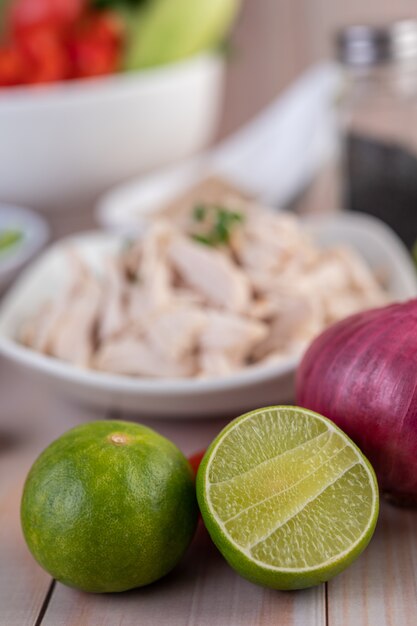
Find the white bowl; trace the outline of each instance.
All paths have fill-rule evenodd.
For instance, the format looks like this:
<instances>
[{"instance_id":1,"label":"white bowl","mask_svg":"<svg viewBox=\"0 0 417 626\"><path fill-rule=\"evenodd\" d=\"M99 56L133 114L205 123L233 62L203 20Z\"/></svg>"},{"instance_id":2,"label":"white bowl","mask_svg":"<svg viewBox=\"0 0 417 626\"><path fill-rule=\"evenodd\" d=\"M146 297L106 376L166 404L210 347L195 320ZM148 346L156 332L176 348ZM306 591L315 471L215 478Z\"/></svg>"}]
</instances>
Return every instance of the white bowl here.
<instances>
[{"instance_id":1,"label":"white bowl","mask_svg":"<svg viewBox=\"0 0 417 626\"><path fill-rule=\"evenodd\" d=\"M76 236L54 245L30 268L20 277L0 307L0 354L18 363L46 381L48 385L74 401L84 403L97 409L125 411L139 417L182 417L201 418L209 416L233 417L247 409L292 401L294 372L299 359L294 357L282 363L254 366L224 378L205 380L160 380L126 377L85 370L37 353L17 343L15 337L20 324L47 298L62 288L67 266L64 250L69 241L94 266L99 268L102 257L120 246L122 239L118 234L95 232ZM373 218L357 215L342 215L337 217L308 221L307 226L324 246L338 242L348 243L359 251L372 267L386 270L390 292L396 300L407 299L417 295L417 281L413 266L403 246L389 228Z\"/></svg>"},{"instance_id":2,"label":"white bowl","mask_svg":"<svg viewBox=\"0 0 417 626\"><path fill-rule=\"evenodd\" d=\"M90 206L100 194L115 184L153 168L190 155L204 147L213 137L219 117L223 92L224 60L216 54L206 54L161 68L39 87L20 87L0 90L0 198L4 201L31 206L39 210L55 210Z\"/></svg>"},{"instance_id":3,"label":"white bowl","mask_svg":"<svg viewBox=\"0 0 417 626\"><path fill-rule=\"evenodd\" d=\"M22 239L18 244L5 254L0 254L0 292L15 276L20 269L44 246L48 239L49 235L49 229L45 220L31 210L0 203L0 231L8 229L16 229L22 233Z\"/></svg>"}]
</instances>

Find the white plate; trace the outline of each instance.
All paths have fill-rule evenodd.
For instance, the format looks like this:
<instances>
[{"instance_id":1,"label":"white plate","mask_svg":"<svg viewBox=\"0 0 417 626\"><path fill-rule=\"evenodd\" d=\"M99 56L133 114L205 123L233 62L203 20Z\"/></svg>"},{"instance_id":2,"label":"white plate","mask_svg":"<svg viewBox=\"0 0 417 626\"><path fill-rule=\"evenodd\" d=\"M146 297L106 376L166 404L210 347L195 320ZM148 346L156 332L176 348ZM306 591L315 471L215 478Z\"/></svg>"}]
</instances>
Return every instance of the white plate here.
<instances>
[{"instance_id":1,"label":"white plate","mask_svg":"<svg viewBox=\"0 0 417 626\"><path fill-rule=\"evenodd\" d=\"M299 359L293 358L280 364L255 366L221 379L201 380L159 380L124 377L81 369L30 350L15 341L16 333L21 323L48 297L63 288L63 279L68 271L64 249L70 242L94 267L99 267L101 258L121 245L122 238L116 234L92 232L70 238L53 245L22 275L6 297L0 309L0 354L20 364L47 382L66 397L98 409L126 411L139 417L183 417L200 418L208 416L234 416L248 409L292 400L294 372ZM407 299L417 295L416 275L408 255L400 242L390 229L373 218L357 215L342 215L338 217L307 221L307 226L324 246L336 242L348 243L359 251L372 267L386 269L390 291L395 299Z\"/></svg>"},{"instance_id":2,"label":"white plate","mask_svg":"<svg viewBox=\"0 0 417 626\"><path fill-rule=\"evenodd\" d=\"M41 249L48 239L49 235L49 230L45 220L32 211L18 207L0 204L0 231L8 229L17 230L22 233L22 239L17 245L6 252L0 255L0 290L8 284L25 263Z\"/></svg>"}]
</instances>

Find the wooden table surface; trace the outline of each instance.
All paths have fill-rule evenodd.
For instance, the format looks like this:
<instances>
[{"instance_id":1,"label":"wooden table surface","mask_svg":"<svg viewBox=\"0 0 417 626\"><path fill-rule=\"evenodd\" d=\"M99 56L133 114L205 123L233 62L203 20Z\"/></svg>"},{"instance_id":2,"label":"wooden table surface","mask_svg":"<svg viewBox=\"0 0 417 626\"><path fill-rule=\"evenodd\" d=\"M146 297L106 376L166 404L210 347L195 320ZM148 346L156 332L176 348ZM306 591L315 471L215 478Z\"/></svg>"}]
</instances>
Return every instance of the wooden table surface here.
<instances>
[{"instance_id":1,"label":"wooden table surface","mask_svg":"<svg viewBox=\"0 0 417 626\"><path fill-rule=\"evenodd\" d=\"M280 592L261 588L239 577L226 563L211 542L201 526L185 558L175 570L163 580L146 588L115 595L91 595L68 588L54 581L37 565L25 545L19 524L19 506L24 479L31 465L41 450L55 438L73 426L98 416L54 396L53 390L8 363L0 360L0 626L180 626L378 626L417 626L417 512L400 510L384 504L374 538L366 551L347 571L328 583L310 590L295 592ZM205 447L223 426L224 422L218 420L194 422L190 421L154 420L146 423L173 440L187 455ZM87 215L76 220L59 217L54 228L55 235L89 226L91 218Z\"/></svg>"},{"instance_id":2,"label":"wooden table surface","mask_svg":"<svg viewBox=\"0 0 417 626\"><path fill-rule=\"evenodd\" d=\"M383 505L375 536L365 553L345 572L329 583L310 590L288 593L264 589L247 582L232 571L219 554L201 526L182 563L165 579L147 588L116 595L89 595L66 587L53 581L36 563L25 546L19 523L19 506L24 479L32 463L44 447L70 427L97 416L55 397L53 391L0 359L0 626L193 626L417 626L417 513ZM314 59L328 53L330 33L339 25L350 21L373 19L374 14L389 17L410 14L415 0L379 1L353 0L349 3L330 3L324 0L247 0L236 38L238 50L243 50L231 70L223 132L243 122ZM190 422L154 421L147 424L175 441L186 455L205 447L223 426L221 421ZM78 218L60 216L53 226L54 236L91 226L91 217L87 214Z\"/></svg>"}]
</instances>

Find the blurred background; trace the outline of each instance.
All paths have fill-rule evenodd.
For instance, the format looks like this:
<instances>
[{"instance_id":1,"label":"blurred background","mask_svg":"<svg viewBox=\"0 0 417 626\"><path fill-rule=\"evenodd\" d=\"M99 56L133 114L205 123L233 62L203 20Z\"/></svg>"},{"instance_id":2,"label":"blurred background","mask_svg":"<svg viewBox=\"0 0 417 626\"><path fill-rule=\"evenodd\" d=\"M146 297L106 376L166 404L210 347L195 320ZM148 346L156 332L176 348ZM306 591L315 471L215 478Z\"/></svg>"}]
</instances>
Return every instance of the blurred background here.
<instances>
[{"instance_id":1,"label":"blurred background","mask_svg":"<svg viewBox=\"0 0 417 626\"><path fill-rule=\"evenodd\" d=\"M415 3L411 0L352 0L348 2L331 2L324 0L244 0L242 10L233 35L233 42L239 54L229 66L226 106L221 132L228 132L247 120L290 83L311 64L326 59L334 58L334 38L337 31L345 26L355 24L382 24L417 16Z\"/></svg>"}]
</instances>

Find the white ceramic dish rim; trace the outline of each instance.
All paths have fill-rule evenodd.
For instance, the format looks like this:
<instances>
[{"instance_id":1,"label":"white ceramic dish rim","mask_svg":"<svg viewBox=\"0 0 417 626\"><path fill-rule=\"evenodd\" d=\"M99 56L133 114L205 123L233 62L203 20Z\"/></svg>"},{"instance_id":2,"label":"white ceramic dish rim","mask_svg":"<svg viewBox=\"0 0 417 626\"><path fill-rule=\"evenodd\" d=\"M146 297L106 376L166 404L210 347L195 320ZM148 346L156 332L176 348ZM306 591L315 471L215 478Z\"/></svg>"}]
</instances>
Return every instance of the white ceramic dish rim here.
<instances>
[{"instance_id":1,"label":"white ceramic dish rim","mask_svg":"<svg viewBox=\"0 0 417 626\"><path fill-rule=\"evenodd\" d=\"M204 393L237 389L246 385L254 386L293 373L302 355L295 355L285 360L285 362L261 364L250 366L238 372L223 377L206 379L172 379L136 378L81 369L75 366L35 352L17 343L15 339L0 334L0 353L25 366L59 379L78 384L82 387L99 389L132 395L154 396L157 394L161 396L194 396ZM94 231L69 237L55 243L40 257L38 264L49 254L70 242L78 242L95 235L114 242L123 239L120 234L111 234L98 231ZM36 266L27 269L5 298L0 308L0 319L3 310L7 309L8 301L36 270ZM380 234L391 232L385 225L374 219L367 216L355 216L356 223L371 226L380 231ZM417 281L412 279L411 272L406 281L410 299L417 294ZM400 243L393 239L391 245L397 244L397 257L406 256ZM316 224L321 220L315 219Z\"/></svg>"},{"instance_id":2,"label":"white ceramic dish rim","mask_svg":"<svg viewBox=\"0 0 417 626\"><path fill-rule=\"evenodd\" d=\"M20 267L42 248L49 238L49 228L46 221L33 211L22 207L18 207L10 204L0 204L0 226L2 221L1 214L3 210L13 216L13 222L23 231L24 235L22 243L13 251L10 254L0 258L0 278L9 274L15 271Z\"/></svg>"},{"instance_id":3,"label":"white ceramic dish rim","mask_svg":"<svg viewBox=\"0 0 417 626\"><path fill-rule=\"evenodd\" d=\"M0 111L4 110L9 106L27 108L35 106L55 106L57 102L68 103L68 98L89 98L96 99L106 93L114 93L114 89L136 87L146 89L165 84L166 79L173 80L177 77L178 72L194 72L196 67L214 64L223 63L221 55L214 51L208 51L167 64L143 69L116 73L110 75L65 81L49 84L43 84L35 86L20 86L0 89Z\"/></svg>"}]
</instances>

